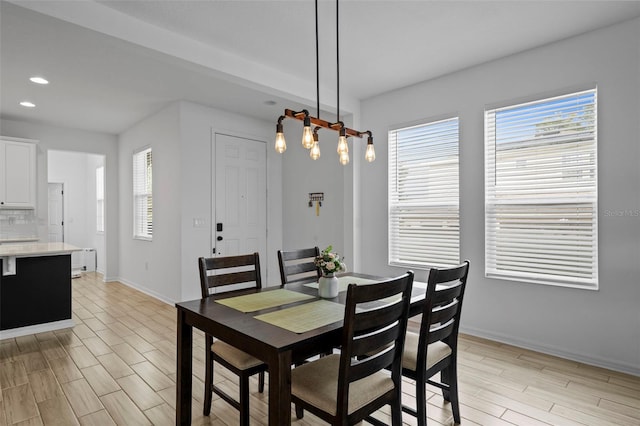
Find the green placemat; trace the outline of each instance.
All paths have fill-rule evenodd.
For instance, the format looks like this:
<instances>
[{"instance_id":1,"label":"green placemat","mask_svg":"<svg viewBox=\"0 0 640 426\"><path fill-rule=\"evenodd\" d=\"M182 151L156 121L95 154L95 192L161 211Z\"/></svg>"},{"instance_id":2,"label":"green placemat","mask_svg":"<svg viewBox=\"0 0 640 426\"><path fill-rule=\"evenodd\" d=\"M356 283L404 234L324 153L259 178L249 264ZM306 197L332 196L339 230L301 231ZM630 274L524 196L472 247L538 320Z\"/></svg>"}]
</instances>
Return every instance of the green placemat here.
<instances>
[{"instance_id":1,"label":"green placemat","mask_svg":"<svg viewBox=\"0 0 640 426\"><path fill-rule=\"evenodd\" d=\"M322 300L313 302L304 304L256 316L254 318L296 333L303 333L344 319L344 305L338 303Z\"/></svg>"},{"instance_id":2,"label":"green placemat","mask_svg":"<svg viewBox=\"0 0 640 426\"><path fill-rule=\"evenodd\" d=\"M348 276L344 276L342 277L338 277L338 292L342 292L347 290L349 284L354 284L363 285L375 283L380 281L363 278ZM303 284L308 287L318 289L318 282L311 282L313 283Z\"/></svg>"},{"instance_id":3,"label":"green placemat","mask_svg":"<svg viewBox=\"0 0 640 426\"><path fill-rule=\"evenodd\" d=\"M227 306L245 313L266 309L300 301L315 298L309 295L284 289L277 290L260 292L258 293L216 300L217 303Z\"/></svg>"}]
</instances>

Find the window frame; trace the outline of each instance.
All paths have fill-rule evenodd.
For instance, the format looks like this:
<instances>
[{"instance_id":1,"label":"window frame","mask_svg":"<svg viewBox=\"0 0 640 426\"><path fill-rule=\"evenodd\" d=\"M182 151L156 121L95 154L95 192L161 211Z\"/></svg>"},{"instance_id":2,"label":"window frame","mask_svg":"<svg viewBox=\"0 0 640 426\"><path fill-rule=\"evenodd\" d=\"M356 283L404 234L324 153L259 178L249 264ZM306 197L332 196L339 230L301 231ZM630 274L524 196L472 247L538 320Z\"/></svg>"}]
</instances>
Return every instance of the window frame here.
<instances>
[{"instance_id":1,"label":"window frame","mask_svg":"<svg viewBox=\"0 0 640 426\"><path fill-rule=\"evenodd\" d=\"M425 270L435 267L450 267L460 263L460 119L458 115L452 114L392 128L388 132L388 262L390 266L408 267ZM409 175L413 169L415 179L399 178L398 170L403 167ZM402 163L398 158L404 155L412 155L411 159ZM455 153L454 164L445 164L452 161L451 152ZM430 145L423 148L418 145L424 141ZM405 149L399 146L405 136ZM405 186L405 191L400 190L399 186ZM434 133L441 132L437 138ZM432 163L426 168L427 161ZM450 195L455 189L455 196ZM412 229L417 224L421 227ZM431 169L431 173L423 173ZM406 223L413 221L413 225Z\"/></svg>"},{"instance_id":2,"label":"window frame","mask_svg":"<svg viewBox=\"0 0 640 426\"><path fill-rule=\"evenodd\" d=\"M553 96L541 96L526 102L515 102L505 106L484 108L485 136L485 277L512 281L591 290L599 290L598 257L598 124L598 91L595 85L587 89L577 89ZM526 116L530 126L537 126L546 122L551 126L550 117L557 117L566 128L517 139L523 154L528 150L532 151L528 157L520 158L512 154L510 162L515 162L516 168L526 168L526 162L542 161L547 176L555 172L553 179L538 178L538 182L545 182L545 186L530 191L513 189L517 183L524 188L541 172L517 172L511 180L498 183L498 145L506 141L498 136L496 114L517 114L529 107L533 110L545 111L547 115L536 121L531 118L536 113L527 111L530 116L521 115L522 122L509 122L513 132L521 130ZM573 99L581 108L582 116L569 114L570 108L546 109L554 104L570 103ZM567 253L576 256L578 252L584 253L578 265L589 265L587 259L591 259L590 266L570 266ZM536 257L533 243L544 245L545 256ZM566 171L566 160L575 164L574 170ZM581 98L592 97L593 103L580 104ZM510 262L520 262L519 266L506 267ZM520 215L513 225L507 222ZM502 257L503 267L499 267L498 257ZM563 180L575 181L572 187ZM586 171L586 183L580 180ZM549 250L549 243L557 250ZM557 242L564 237L563 245ZM547 154L537 154L545 149ZM593 122L582 129L583 124ZM575 127L570 131L564 131L569 127ZM580 240L591 242L584 245ZM568 275L574 267L573 276ZM506 160L501 165L504 171ZM578 162L580 156L586 160ZM538 273L534 272L536 262ZM553 217L561 217L552 222ZM572 119L571 126L566 125ZM527 180L518 182L518 178ZM525 225L524 220L531 221ZM550 152L555 148L557 153Z\"/></svg>"},{"instance_id":3,"label":"window frame","mask_svg":"<svg viewBox=\"0 0 640 426\"><path fill-rule=\"evenodd\" d=\"M132 179L132 185L133 239L145 241L153 241L153 155L151 146L146 146L133 152ZM143 220L144 216L148 216L146 220L141 223L139 221ZM146 210L146 214L142 211L138 210L142 208ZM138 182L139 179L144 179L144 182ZM143 170L137 170L140 166ZM143 204L139 202L145 200ZM141 187L145 186L146 190Z\"/></svg>"}]
</instances>

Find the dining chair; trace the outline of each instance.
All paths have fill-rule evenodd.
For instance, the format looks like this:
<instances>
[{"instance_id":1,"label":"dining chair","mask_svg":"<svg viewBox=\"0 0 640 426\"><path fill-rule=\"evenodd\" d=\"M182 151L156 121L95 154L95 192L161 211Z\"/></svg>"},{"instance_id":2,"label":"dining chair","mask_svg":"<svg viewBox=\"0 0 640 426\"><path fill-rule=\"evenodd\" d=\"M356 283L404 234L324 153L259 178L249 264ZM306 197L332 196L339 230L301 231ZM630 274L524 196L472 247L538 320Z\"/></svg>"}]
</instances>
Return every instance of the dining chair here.
<instances>
[{"instance_id":1,"label":"dining chair","mask_svg":"<svg viewBox=\"0 0 640 426\"><path fill-rule=\"evenodd\" d=\"M402 363L402 375L416 381L416 410L403 405L402 410L416 417L419 426L427 426L426 406L426 391L425 387L427 383L442 389L444 399L450 402L455 424L460 423L457 377L457 347L459 323L469 268L469 260L456 267L444 269L431 269L429 274L419 333L407 331ZM430 380L436 373L440 373L440 382Z\"/></svg>"},{"instance_id":2,"label":"dining chair","mask_svg":"<svg viewBox=\"0 0 640 426\"><path fill-rule=\"evenodd\" d=\"M320 255L320 251L316 245L316 247L286 251L280 250L277 251L281 281L281 288L288 284L297 283L303 283L316 282L322 275L320 270L315 264L315 258ZM332 349L322 351L318 354L320 357L333 353ZM301 361L295 363L296 367L300 365Z\"/></svg>"},{"instance_id":3,"label":"dining chair","mask_svg":"<svg viewBox=\"0 0 640 426\"><path fill-rule=\"evenodd\" d=\"M376 425L384 425L381 421L370 416L375 411L387 404L391 405L392 425L402 425L401 400L401 361L414 273L410 271L399 277L367 285L349 284L347 292L340 354L334 354L307 363L292 370L291 385L291 400L296 406L296 416L302 419L305 409L333 425L353 424L365 419Z\"/></svg>"},{"instance_id":4,"label":"dining chair","mask_svg":"<svg viewBox=\"0 0 640 426\"><path fill-rule=\"evenodd\" d=\"M278 250L278 259L282 286L297 282L310 282L317 281L321 274L320 270L316 266L314 262L315 258L320 255L319 247L315 247L288 251Z\"/></svg>"},{"instance_id":5,"label":"dining chair","mask_svg":"<svg viewBox=\"0 0 640 426\"><path fill-rule=\"evenodd\" d=\"M268 369L265 363L221 340L213 340L212 336L205 334L205 361L206 365L205 374L205 396L203 412L207 417L210 413L213 391L240 412L240 425L249 425L249 379L253 374L259 373L259 392L264 392L264 372ZM198 260L202 293L203 298L209 297L211 288L217 290L228 291L230 286L246 283L253 283L248 288L262 288L261 280L259 255L257 252L252 254L212 258L206 258L200 257ZM239 402L214 384L214 361L222 365L239 377ZM210 274L213 270L214 274Z\"/></svg>"}]
</instances>

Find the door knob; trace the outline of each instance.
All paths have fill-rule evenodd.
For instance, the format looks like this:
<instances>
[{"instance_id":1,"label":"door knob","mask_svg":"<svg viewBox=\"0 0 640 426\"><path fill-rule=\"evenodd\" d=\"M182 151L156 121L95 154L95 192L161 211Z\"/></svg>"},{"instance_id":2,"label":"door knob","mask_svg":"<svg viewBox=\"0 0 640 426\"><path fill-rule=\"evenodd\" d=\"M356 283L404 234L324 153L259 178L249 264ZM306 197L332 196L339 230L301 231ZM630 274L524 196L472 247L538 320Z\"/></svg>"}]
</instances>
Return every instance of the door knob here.
<instances>
[{"instance_id":1,"label":"door knob","mask_svg":"<svg viewBox=\"0 0 640 426\"><path fill-rule=\"evenodd\" d=\"M222 241L223 239L223 237L221 236L217 236L217 241Z\"/></svg>"}]
</instances>

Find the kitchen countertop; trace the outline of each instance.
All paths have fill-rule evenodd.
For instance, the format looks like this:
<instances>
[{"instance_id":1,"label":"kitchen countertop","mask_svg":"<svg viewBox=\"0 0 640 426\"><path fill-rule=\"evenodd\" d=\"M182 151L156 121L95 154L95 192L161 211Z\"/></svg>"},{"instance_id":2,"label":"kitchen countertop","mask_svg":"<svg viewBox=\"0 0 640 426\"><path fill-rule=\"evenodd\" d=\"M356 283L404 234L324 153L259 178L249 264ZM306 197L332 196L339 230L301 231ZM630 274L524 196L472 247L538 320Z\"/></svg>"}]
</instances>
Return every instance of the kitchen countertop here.
<instances>
[{"instance_id":1,"label":"kitchen countertop","mask_svg":"<svg viewBox=\"0 0 640 426\"><path fill-rule=\"evenodd\" d=\"M81 251L82 249L67 243L61 243L36 243L14 244L0 245L0 257L22 257L43 256L67 254L76 251Z\"/></svg>"},{"instance_id":2,"label":"kitchen countertop","mask_svg":"<svg viewBox=\"0 0 640 426\"><path fill-rule=\"evenodd\" d=\"M32 242L39 241L39 237L30 237L26 238L10 238L0 239L0 244L5 243L9 243L28 242Z\"/></svg>"}]
</instances>

